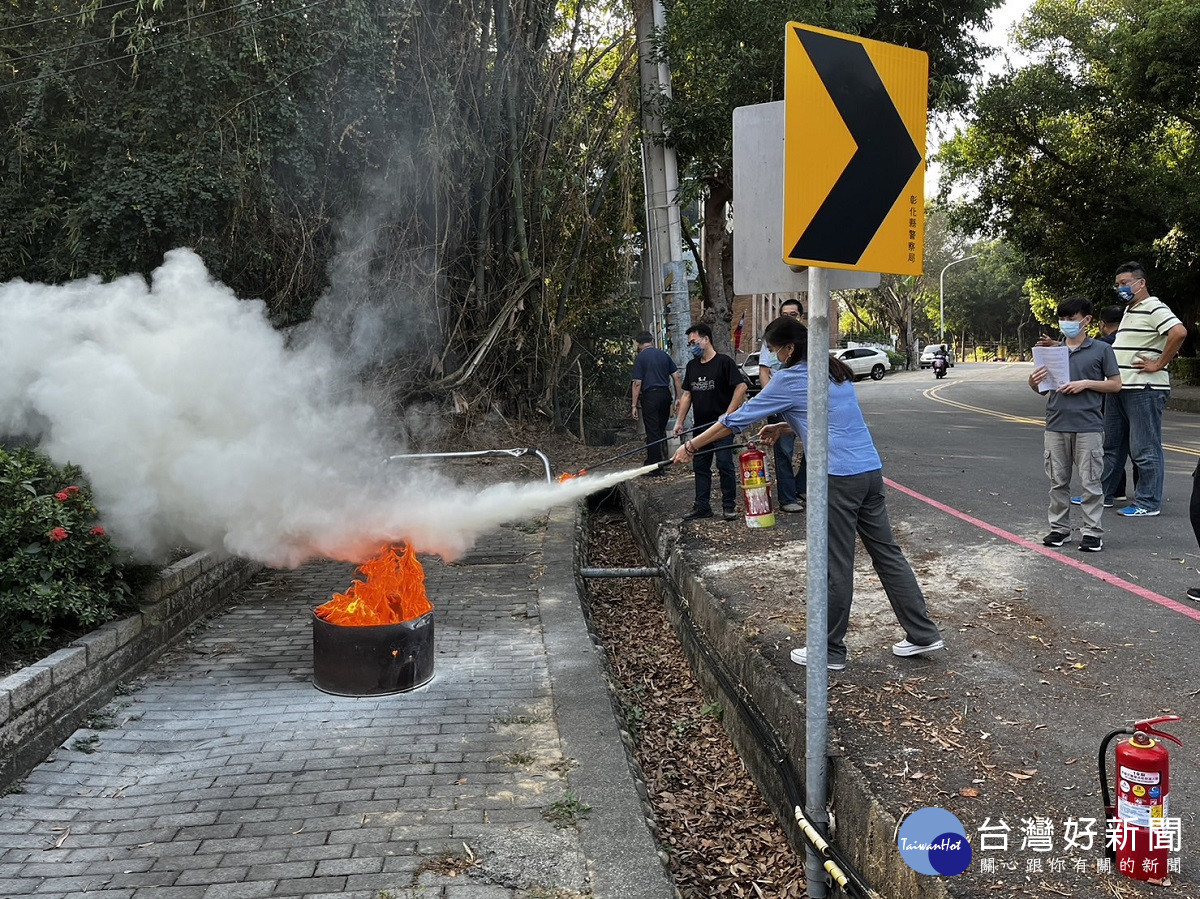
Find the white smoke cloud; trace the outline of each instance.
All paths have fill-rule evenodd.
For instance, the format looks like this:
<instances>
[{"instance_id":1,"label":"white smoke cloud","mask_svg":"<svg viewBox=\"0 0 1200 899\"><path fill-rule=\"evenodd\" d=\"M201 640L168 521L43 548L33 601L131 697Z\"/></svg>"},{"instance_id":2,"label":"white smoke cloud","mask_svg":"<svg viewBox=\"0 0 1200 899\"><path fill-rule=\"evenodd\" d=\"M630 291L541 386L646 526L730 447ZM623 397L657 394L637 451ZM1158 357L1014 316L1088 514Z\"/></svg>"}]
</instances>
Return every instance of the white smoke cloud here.
<instances>
[{"instance_id":1,"label":"white smoke cloud","mask_svg":"<svg viewBox=\"0 0 1200 899\"><path fill-rule=\"evenodd\" d=\"M403 449L380 432L375 410L360 397L335 356L317 341L292 350L269 323L262 302L241 300L210 276L193 251L172 250L148 281L132 275L105 284L95 277L56 287L17 281L0 285L0 435L35 437L55 462L80 464L93 486L98 506L113 539L141 560L158 559L175 546L219 549L276 566L295 566L316 556L360 562L386 543L405 540L419 550L452 558L464 552L482 533L505 522L519 520L631 477L631 471L559 484L499 484L483 489L456 484L432 468L384 462Z\"/></svg>"}]
</instances>

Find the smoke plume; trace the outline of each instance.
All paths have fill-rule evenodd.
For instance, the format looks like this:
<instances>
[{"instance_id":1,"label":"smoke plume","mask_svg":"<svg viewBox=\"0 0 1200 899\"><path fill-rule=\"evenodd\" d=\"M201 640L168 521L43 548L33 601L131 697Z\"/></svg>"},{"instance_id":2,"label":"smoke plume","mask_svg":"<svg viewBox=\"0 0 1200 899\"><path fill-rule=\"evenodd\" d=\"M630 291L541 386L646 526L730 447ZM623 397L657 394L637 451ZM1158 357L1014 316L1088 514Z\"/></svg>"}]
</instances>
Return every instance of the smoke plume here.
<instances>
[{"instance_id":1,"label":"smoke plume","mask_svg":"<svg viewBox=\"0 0 1200 899\"><path fill-rule=\"evenodd\" d=\"M77 463L87 474L111 537L140 560L156 560L176 546L218 549L276 566L296 566L315 556L360 562L384 544L404 540L418 550L455 558L482 533L507 521L520 520L630 477L631 471L555 484L499 484L483 489L456 484L433 468L385 461L404 450L381 431L374 408L362 399L342 360L320 341L290 349L268 322L262 302L241 300L211 277L195 253L182 249L170 252L148 281L133 275L106 283L94 277L60 286L13 282L0 286L0 436L35 438L56 463Z\"/></svg>"}]
</instances>

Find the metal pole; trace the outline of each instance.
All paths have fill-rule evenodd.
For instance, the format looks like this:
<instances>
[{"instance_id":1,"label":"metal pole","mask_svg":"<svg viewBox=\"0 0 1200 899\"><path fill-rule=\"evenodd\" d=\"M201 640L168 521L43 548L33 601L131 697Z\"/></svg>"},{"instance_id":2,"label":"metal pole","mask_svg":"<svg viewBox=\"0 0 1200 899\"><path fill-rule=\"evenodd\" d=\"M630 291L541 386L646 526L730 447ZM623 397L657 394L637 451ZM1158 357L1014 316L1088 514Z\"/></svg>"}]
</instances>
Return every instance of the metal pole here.
<instances>
[{"instance_id":1,"label":"metal pole","mask_svg":"<svg viewBox=\"0 0 1200 899\"><path fill-rule=\"evenodd\" d=\"M664 576L664 570L660 567L601 568L584 567L579 569L580 576L584 578L629 578L660 577Z\"/></svg>"},{"instance_id":2,"label":"metal pole","mask_svg":"<svg viewBox=\"0 0 1200 899\"><path fill-rule=\"evenodd\" d=\"M487 455L507 455L516 458L530 454L537 455L543 463L547 483L553 483L553 479L549 459L542 451L532 448L514 448L512 449L490 449L486 450L408 454L398 454L387 457L387 461L403 461L407 460L464 457L469 457Z\"/></svg>"},{"instance_id":3,"label":"metal pole","mask_svg":"<svg viewBox=\"0 0 1200 899\"><path fill-rule=\"evenodd\" d=\"M940 327L940 342L944 343L945 332L944 313L944 276L947 269L952 266L975 258L978 258L979 254L974 254L952 261L943 267L939 276L939 305Z\"/></svg>"},{"instance_id":4,"label":"metal pole","mask_svg":"<svg viewBox=\"0 0 1200 899\"><path fill-rule=\"evenodd\" d=\"M828 441L829 415L829 290L827 269L809 267L808 349L808 433L805 448L808 499L806 513L807 553L807 627L805 788L806 816L823 836L828 837L827 792L828 694ZM810 846L806 850L807 896L811 899L824 899L828 894L826 875L821 855Z\"/></svg>"}]
</instances>

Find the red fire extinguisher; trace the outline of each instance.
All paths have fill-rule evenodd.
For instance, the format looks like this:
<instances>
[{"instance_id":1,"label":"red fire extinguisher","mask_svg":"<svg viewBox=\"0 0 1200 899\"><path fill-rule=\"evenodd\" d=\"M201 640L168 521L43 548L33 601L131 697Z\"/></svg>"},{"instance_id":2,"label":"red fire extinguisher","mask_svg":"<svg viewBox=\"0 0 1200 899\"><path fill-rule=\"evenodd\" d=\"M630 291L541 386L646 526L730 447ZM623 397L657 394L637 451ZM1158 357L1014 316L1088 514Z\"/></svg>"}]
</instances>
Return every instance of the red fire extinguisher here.
<instances>
[{"instance_id":1,"label":"red fire extinguisher","mask_svg":"<svg viewBox=\"0 0 1200 899\"><path fill-rule=\"evenodd\" d=\"M1110 839L1106 839L1106 851L1118 871L1135 880L1158 882L1167 878L1168 834L1161 832L1152 834L1151 830L1163 827L1169 814L1169 754L1157 737L1183 745L1177 737L1154 729L1154 725L1181 720L1179 716L1169 715L1139 721L1111 733L1102 740L1099 756L1099 773L1107 820L1113 830ZM1117 744L1115 753L1116 803L1112 801L1107 772L1107 747L1114 738L1127 733L1133 736Z\"/></svg>"},{"instance_id":2,"label":"red fire extinguisher","mask_svg":"<svg viewBox=\"0 0 1200 899\"><path fill-rule=\"evenodd\" d=\"M769 528L775 526L775 516L773 510L765 456L752 442L747 445L747 450L739 456L745 512L745 521L749 528Z\"/></svg>"}]
</instances>

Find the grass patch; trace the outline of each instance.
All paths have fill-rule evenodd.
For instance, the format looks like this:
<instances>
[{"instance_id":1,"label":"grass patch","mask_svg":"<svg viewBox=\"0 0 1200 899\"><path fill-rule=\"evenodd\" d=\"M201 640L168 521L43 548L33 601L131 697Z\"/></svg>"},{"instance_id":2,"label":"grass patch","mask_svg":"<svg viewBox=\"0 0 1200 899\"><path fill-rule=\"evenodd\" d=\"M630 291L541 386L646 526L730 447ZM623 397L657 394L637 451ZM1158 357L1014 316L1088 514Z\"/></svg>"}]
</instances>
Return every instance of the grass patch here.
<instances>
[{"instance_id":1,"label":"grass patch","mask_svg":"<svg viewBox=\"0 0 1200 899\"><path fill-rule=\"evenodd\" d=\"M91 754L97 751L101 739L98 734L92 734L82 737L76 738L72 743L72 749L87 754Z\"/></svg>"},{"instance_id":2,"label":"grass patch","mask_svg":"<svg viewBox=\"0 0 1200 899\"><path fill-rule=\"evenodd\" d=\"M568 790L564 794L563 798L553 803L542 811L542 816L559 829L575 825L590 812L591 807L585 803L572 791Z\"/></svg>"}]
</instances>

